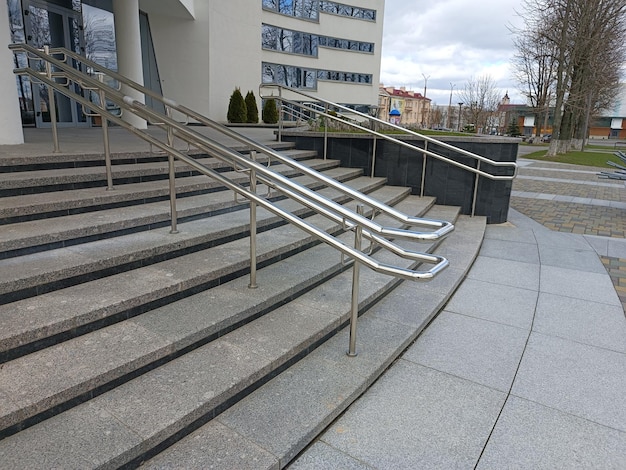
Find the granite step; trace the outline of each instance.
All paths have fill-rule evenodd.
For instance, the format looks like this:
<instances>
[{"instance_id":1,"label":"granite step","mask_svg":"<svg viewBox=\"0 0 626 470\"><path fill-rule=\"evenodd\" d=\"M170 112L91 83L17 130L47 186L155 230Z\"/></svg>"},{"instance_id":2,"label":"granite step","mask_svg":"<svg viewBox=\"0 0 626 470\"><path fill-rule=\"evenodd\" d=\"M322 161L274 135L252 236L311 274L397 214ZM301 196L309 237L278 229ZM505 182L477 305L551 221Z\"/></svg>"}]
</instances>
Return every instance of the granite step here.
<instances>
[{"instance_id":1,"label":"granite step","mask_svg":"<svg viewBox=\"0 0 626 470\"><path fill-rule=\"evenodd\" d=\"M104 167L90 167L84 167L36 170L19 172L0 173L0 197L59 191L82 188L106 186L106 175ZM112 165L112 176L114 185L160 180L167 180L169 176L169 170L167 162L150 162L146 163ZM177 178L183 178L199 175L196 171L183 162L175 161L175 170ZM196 160L209 168L218 170L229 167L217 158L199 156ZM317 153L313 151L295 150L287 150L283 152L286 156L300 159L317 158ZM262 154L258 154L257 158L259 162L267 162L268 158Z\"/></svg>"},{"instance_id":2,"label":"granite step","mask_svg":"<svg viewBox=\"0 0 626 470\"><path fill-rule=\"evenodd\" d=\"M169 197L166 201L155 202L69 215L67 216L33 220L5 225L0 233L0 259L8 258L30 253L85 243L97 239L109 238L129 233L144 231L171 225ZM221 190L211 193L177 199L176 207L179 222L203 218L218 214L239 210L248 207L241 201L236 201L232 191ZM341 181L355 177L362 172L355 170L330 170L326 174L327 163L311 165L317 170L332 177L336 176ZM310 187L315 190L324 186L304 175L294 180ZM267 188L261 185L258 189L259 194L267 194ZM290 176L289 171L285 169L284 176ZM274 195L274 199L280 195Z\"/></svg>"},{"instance_id":3,"label":"granite step","mask_svg":"<svg viewBox=\"0 0 626 470\"><path fill-rule=\"evenodd\" d=\"M140 463L142 468L153 470L172 468L225 470L234 468L275 469L284 468L321 434L360 396L365 392L424 330L443 308L468 271L478 253L485 231L485 219L481 217L460 216L456 223L456 229L436 251L450 259L450 268L428 283L420 284L405 282L359 317L357 339L357 357L349 357L345 354L349 339L348 327L344 328L305 357L221 413L217 410L213 419L169 447L169 442L146 453L147 461L137 458L134 463ZM309 306L319 307L319 295ZM429 216L440 218L432 211Z\"/></svg>"},{"instance_id":4,"label":"granite step","mask_svg":"<svg viewBox=\"0 0 626 470\"><path fill-rule=\"evenodd\" d=\"M0 306L0 362L40 349L49 345L125 319L235 278L249 270L249 240L240 238L210 248L128 271L6 304ZM317 243L316 239L291 225L282 225L257 235L257 259L260 266L266 265ZM405 188L387 186L373 192L372 196L393 205L406 196L409 191ZM317 215L306 220L331 233L338 233L343 227ZM239 214L242 218L240 223L244 223L248 216L241 212L231 214L233 218ZM266 218L265 210L258 210L258 216Z\"/></svg>"},{"instance_id":5,"label":"granite step","mask_svg":"<svg viewBox=\"0 0 626 470\"><path fill-rule=\"evenodd\" d=\"M241 294L247 280L241 278L219 287L225 290L208 290L184 301L195 306L179 313L179 301L128 321L138 330L140 326L150 331L135 348L140 351L147 343L151 348L141 357L168 353L171 346L182 347L185 353L83 403L25 429L0 441L0 459L11 468L41 468L45 467L72 468L116 468L123 465L134 465L197 428L321 344L341 328L348 316L350 271L345 271L320 284L320 279L298 297L267 306L256 296L262 293L261 288ZM329 264L341 265L335 252L323 244L301 254L307 259L283 260L268 271L267 288L274 290L285 284L295 285L298 276L317 278L320 274L306 273L320 263L326 273ZM202 316L210 305L212 314L224 315L226 310L267 309L267 313L194 349L186 350L191 337L197 340L198 330L205 330L221 320ZM360 305L364 310L386 295L399 282L395 279L364 269L362 273ZM54 358L42 359L29 375L28 360L39 356L37 352L5 366L8 372L22 373L26 382L30 376L43 375L39 383L44 383ZM281 227L260 243L260 247L282 238L290 247L300 243L293 240L298 230ZM86 356L92 342L81 343L89 334L69 343L80 344L87 350L70 350L60 356L69 364L77 357ZM211 256L194 256L199 265L217 262L216 256L232 258L238 248L230 246ZM123 347L110 343L102 347L108 352L102 360L115 370L119 367L109 357ZM422 209L408 210L408 204L422 206L421 199L410 197L399 203L404 212L419 214ZM22 386L16 385L14 390L0 393L5 403L14 405ZM135 345L136 341L126 339L122 331L112 341ZM83 373L92 367L87 357L85 364L75 366ZM42 406L50 408L50 396L40 400ZM68 382L68 377L60 377L56 383ZM13 380L3 379L0 384L11 384ZM390 261L383 252L380 261ZM23 396L32 396L32 391L25 391ZM392 192L400 188L383 188ZM12 410L17 418L21 411ZM158 315L165 314L168 321ZM90 303L98 304L97 298Z\"/></svg>"},{"instance_id":6,"label":"granite step","mask_svg":"<svg viewBox=\"0 0 626 470\"><path fill-rule=\"evenodd\" d=\"M75 246L53 249L10 258L0 259L0 268L5 274L0 281L0 304L14 301L113 274L172 258L184 252L193 252L213 246L219 243L245 237L249 232L249 210L243 210L237 213L229 212L216 215L220 197L213 197L206 217L178 224L179 233L172 235L168 229L159 229L119 236L114 240L99 240ZM344 183L350 187L363 193L369 193L382 187L385 181L381 178L358 177ZM257 218L257 230L262 231L284 224L281 218L263 211ZM292 201L281 202L282 207L300 216L310 215L311 211ZM328 187L317 192L339 203L347 203L349 198ZM233 202L232 192L215 193L225 199L224 205ZM343 176L348 175L354 176L353 172L330 171L327 175ZM87 218L83 230L95 232L94 228L88 225L93 218ZM138 212L144 214L146 209L146 204L133 211L135 220ZM301 184L312 183L302 178L297 178ZM114 215L125 214L115 210ZM67 220L64 228L69 229ZM49 233L41 237L53 236Z\"/></svg>"}]
</instances>

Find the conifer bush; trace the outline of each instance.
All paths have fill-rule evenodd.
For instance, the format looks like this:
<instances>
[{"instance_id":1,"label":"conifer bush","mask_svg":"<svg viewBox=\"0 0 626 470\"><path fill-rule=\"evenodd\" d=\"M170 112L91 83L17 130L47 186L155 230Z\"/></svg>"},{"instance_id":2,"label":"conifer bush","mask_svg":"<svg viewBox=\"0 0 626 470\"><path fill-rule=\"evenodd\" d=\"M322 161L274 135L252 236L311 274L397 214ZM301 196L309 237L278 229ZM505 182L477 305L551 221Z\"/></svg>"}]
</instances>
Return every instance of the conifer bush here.
<instances>
[{"instance_id":1,"label":"conifer bush","mask_svg":"<svg viewBox=\"0 0 626 470\"><path fill-rule=\"evenodd\" d=\"M269 99L265 101L262 112L262 119L264 123L269 124L274 124L278 122L279 117L277 108L276 103L274 99Z\"/></svg>"},{"instance_id":2,"label":"conifer bush","mask_svg":"<svg viewBox=\"0 0 626 470\"><path fill-rule=\"evenodd\" d=\"M228 110L227 114L227 118L228 122L233 123L245 123L247 119L247 113L246 104L242 95L239 88L235 88L235 89L230 98Z\"/></svg>"},{"instance_id":3,"label":"conifer bush","mask_svg":"<svg viewBox=\"0 0 626 470\"><path fill-rule=\"evenodd\" d=\"M245 97L245 101L247 113L247 117L246 122L249 123L258 123L259 119L258 110L256 99L254 93L250 90Z\"/></svg>"}]
</instances>

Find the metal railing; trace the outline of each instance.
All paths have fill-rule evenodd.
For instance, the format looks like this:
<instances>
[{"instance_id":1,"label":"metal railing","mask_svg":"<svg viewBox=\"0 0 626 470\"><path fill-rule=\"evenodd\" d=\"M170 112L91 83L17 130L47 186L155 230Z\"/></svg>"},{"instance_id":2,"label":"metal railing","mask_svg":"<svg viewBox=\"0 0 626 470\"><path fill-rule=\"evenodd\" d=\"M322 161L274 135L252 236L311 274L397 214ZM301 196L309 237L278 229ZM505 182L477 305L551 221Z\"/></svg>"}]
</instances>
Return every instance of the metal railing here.
<instances>
[{"instance_id":1,"label":"metal railing","mask_svg":"<svg viewBox=\"0 0 626 470\"><path fill-rule=\"evenodd\" d=\"M429 136L424 135L336 103L323 99L300 90L276 84L261 84L259 88L259 94L262 99L274 99L279 101L279 109L285 104L305 110L314 115L323 116L325 120L331 120L340 122L363 133L373 136L370 177L375 175L377 138L383 139L423 154L420 188L420 195L424 197L426 166L427 157L431 157L475 174L471 210L471 216L475 215L479 177L495 180L513 180L517 174L518 165L514 162L506 162L496 161L452 145ZM436 153L428 148L429 143L453 152L458 155L470 158L476 166L471 166ZM425 142L423 148L410 142L401 140L391 135L381 132L383 128L388 128L399 134L418 137ZM494 167L508 169L509 174L503 175L490 173L480 168L486 164ZM326 121L323 131L324 135L323 154L326 159L327 157L329 127ZM358 116L362 122L368 122L368 128L355 120L346 119L346 116ZM283 125L279 121L279 141L282 141ZM336 110L343 111L344 115L338 114Z\"/></svg>"},{"instance_id":2,"label":"metal railing","mask_svg":"<svg viewBox=\"0 0 626 470\"><path fill-rule=\"evenodd\" d=\"M59 149L55 115L55 92L66 96L83 106L85 112L99 114L102 118L108 189L113 188L107 121L116 124L168 154L171 225L171 233L177 233L177 221L175 175L175 159L218 182L250 202L250 288L256 287L256 207L260 206L336 249L344 257L351 259L355 268L352 289L350 356L356 354L356 321L358 314L358 265L362 264L377 272L408 280L430 280L448 266L448 261L441 256L408 250L393 241L397 239L440 241L453 230L454 226L448 222L409 216L307 167L292 159L199 114L79 55L66 49L45 47L43 51L24 44L13 44L8 47L15 53L27 53L29 66L15 69L16 74L28 75L34 83L40 83L48 87L55 149ZM337 237L273 203L267 195L257 195L256 188L259 182L276 192L299 203L356 234L354 246L350 246ZM270 168L271 160L286 164L357 201L357 210L353 211L293 181ZM249 182L247 187L208 167L173 147L175 137L213 157L225 162L235 170L249 173ZM165 113L151 108L106 83L101 77L95 78L75 68L77 62L95 73L103 74L165 105ZM189 126L172 118L173 113L179 113L187 119L204 125L248 146L249 156L238 152L198 132L195 126ZM409 267L381 262L373 257L373 250L361 251L361 238L411 263ZM166 139L162 140L126 122L122 116L131 113L166 131ZM363 206L368 206L373 214L384 214L400 222L403 228L382 226L364 215ZM257 153L264 153L268 158L267 165L256 162ZM45 65L45 72L40 72L41 68L32 66L33 61ZM71 83L90 93L77 93ZM428 228L428 231L417 231L409 228L415 226ZM93 94L99 97L95 102L88 98ZM423 264L433 265L428 269L420 270ZM122 112L111 112L111 104Z\"/></svg>"}]
</instances>

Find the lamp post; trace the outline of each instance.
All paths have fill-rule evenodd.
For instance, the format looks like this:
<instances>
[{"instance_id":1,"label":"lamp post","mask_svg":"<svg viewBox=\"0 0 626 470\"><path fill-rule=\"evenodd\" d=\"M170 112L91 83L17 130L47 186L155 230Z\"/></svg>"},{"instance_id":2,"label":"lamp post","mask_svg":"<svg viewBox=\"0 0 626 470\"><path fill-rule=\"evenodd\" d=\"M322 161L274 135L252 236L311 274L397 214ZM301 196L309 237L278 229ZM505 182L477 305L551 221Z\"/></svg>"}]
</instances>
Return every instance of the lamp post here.
<instances>
[{"instance_id":1,"label":"lamp post","mask_svg":"<svg viewBox=\"0 0 626 470\"><path fill-rule=\"evenodd\" d=\"M424 127L424 118L426 103L427 82L430 77L430 75L426 76L423 72L422 75L424 78L424 86L423 103L421 117L421 123L423 129Z\"/></svg>"},{"instance_id":2,"label":"lamp post","mask_svg":"<svg viewBox=\"0 0 626 470\"><path fill-rule=\"evenodd\" d=\"M451 103L452 99L453 89L455 86L451 81L450 84L451 90L450 92L449 103L447 121L446 128L449 129L451 129Z\"/></svg>"},{"instance_id":3,"label":"lamp post","mask_svg":"<svg viewBox=\"0 0 626 470\"><path fill-rule=\"evenodd\" d=\"M460 102L458 103L459 107L458 125L458 130L460 133L461 129L461 114L463 103L464 102Z\"/></svg>"}]
</instances>

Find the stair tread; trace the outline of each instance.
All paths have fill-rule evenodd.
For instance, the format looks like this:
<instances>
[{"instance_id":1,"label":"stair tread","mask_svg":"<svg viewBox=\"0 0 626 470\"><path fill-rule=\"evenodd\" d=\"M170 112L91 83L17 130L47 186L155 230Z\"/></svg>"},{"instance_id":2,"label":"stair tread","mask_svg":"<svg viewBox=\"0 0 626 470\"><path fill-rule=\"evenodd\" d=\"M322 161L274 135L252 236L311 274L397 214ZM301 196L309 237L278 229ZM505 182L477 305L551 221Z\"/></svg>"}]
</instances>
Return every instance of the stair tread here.
<instances>
[{"instance_id":1,"label":"stair tread","mask_svg":"<svg viewBox=\"0 0 626 470\"><path fill-rule=\"evenodd\" d=\"M177 293L206 283L247 267L249 263L249 245L245 238L212 248L115 275L18 301L0 306L0 324L4 325L0 333L0 347L5 350L80 326ZM290 250L314 240L313 238L294 226L287 225L259 234L257 259L262 262L265 257ZM376 192L375 197L385 200L401 195L404 188L384 187ZM310 220L327 230L337 226L321 216L314 216Z\"/></svg>"},{"instance_id":2,"label":"stair tread","mask_svg":"<svg viewBox=\"0 0 626 470\"><path fill-rule=\"evenodd\" d=\"M36 170L0 173L0 181L4 189L28 186L61 184L98 181L106 181L106 174L103 166L88 166L82 167ZM128 178L155 175L168 175L169 169L167 161L155 162L124 164L114 164L111 169L113 179ZM220 160L213 157L198 157L196 161L210 168L220 168L226 165ZM284 154L293 158L318 157L315 151L285 150ZM175 164L176 172L193 171L186 163L176 160ZM265 155L259 154L258 157L260 161L266 160Z\"/></svg>"},{"instance_id":3,"label":"stair tread","mask_svg":"<svg viewBox=\"0 0 626 470\"><path fill-rule=\"evenodd\" d=\"M227 396L231 396L258 380L261 376L296 353L294 347L306 347L337 327L349 313L349 296L345 295L345 285L349 282L351 274L346 272L317 288L310 290L294 302L298 308L288 304L216 340L116 388L90 401L5 439L0 445L0 456L4 453L2 449L16 449L25 441L33 441L36 449L46 439L64 441L63 447L72 446L71 437L88 423L114 416L135 432L132 439L124 433L119 434L120 441L99 451L92 462L115 462L119 459L126 460L140 454L217 406ZM394 279L365 269L363 273L362 303L371 296L380 295L384 285L396 283ZM54 433L54 436L46 436L46 430L51 426L64 428L66 423L75 424L76 428L69 426L67 434ZM82 452L75 448L70 458L74 458ZM177 399L177 406L171 406L171 399L174 395ZM3 455L10 461L18 456L7 454ZM152 399L143 400L147 393ZM144 440L140 444L137 434ZM299 320L292 321L295 314Z\"/></svg>"},{"instance_id":4,"label":"stair tread","mask_svg":"<svg viewBox=\"0 0 626 470\"><path fill-rule=\"evenodd\" d=\"M238 214L228 213L182 223L178 225L179 234L173 235L169 232L169 228L158 229L116 237L116 241L100 240L79 245L40 252L14 258L0 259L0 267L6 274L0 281L0 295L41 285L125 264L131 262L135 264L155 256L163 256L169 253L233 236L245 232L249 223L249 211L244 211ZM347 182L350 187L366 193L379 188L385 181L381 178L360 177ZM257 215L257 228L261 228L280 221L278 217L266 211L260 211ZM283 201L280 206L294 213L300 213L308 211L295 202ZM333 200L342 201L335 190L325 189L318 192ZM214 199L224 198L229 201L233 200L232 193L224 193ZM64 229L70 230L66 223ZM84 223L90 223L88 217ZM212 201L217 205L220 201Z\"/></svg>"},{"instance_id":5,"label":"stair tread","mask_svg":"<svg viewBox=\"0 0 626 470\"><path fill-rule=\"evenodd\" d=\"M165 225L170 219L170 205L169 200L77 214L60 217L32 220L4 225L0 234L0 252L21 249L28 247L60 242L81 237L93 237L94 235L142 227L148 228L155 224ZM179 218L196 216L203 213L234 207L241 204L234 201L233 191L217 191L208 195L204 194L177 199L177 213ZM331 172L328 176L341 178L355 173ZM307 177L299 177L296 181L302 184L312 184L311 179ZM259 186L259 192L266 191L265 186Z\"/></svg>"}]
</instances>

